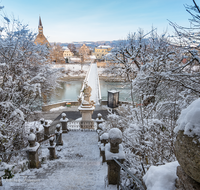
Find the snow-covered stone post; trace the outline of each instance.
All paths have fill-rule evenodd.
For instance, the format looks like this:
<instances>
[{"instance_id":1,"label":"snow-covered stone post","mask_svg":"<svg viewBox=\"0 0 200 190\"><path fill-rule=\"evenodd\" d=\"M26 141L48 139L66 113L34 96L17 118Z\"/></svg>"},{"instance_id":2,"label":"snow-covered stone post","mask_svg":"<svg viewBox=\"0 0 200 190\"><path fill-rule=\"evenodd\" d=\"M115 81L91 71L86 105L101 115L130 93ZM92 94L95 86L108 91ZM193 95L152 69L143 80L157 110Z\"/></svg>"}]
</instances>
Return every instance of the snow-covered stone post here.
<instances>
[{"instance_id":1,"label":"snow-covered stone post","mask_svg":"<svg viewBox=\"0 0 200 190\"><path fill-rule=\"evenodd\" d=\"M125 158L125 153L124 153L122 145L120 144L122 141L122 132L117 128L112 128L109 132L109 144L108 142L105 146L105 155L108 166L108 184L112 184L115 185L119 183L120 177L120 167L114 160L115 157L120 163L124 163L123 162Z\"/></svg>"},{"instance_id":2,"label":"snow-covered stone post","mask_svg":"<svg viewBox=\"0 0 200 190\"><path fill-rule=\"evenodd\" d=\"M100 149L100 154L102 157L102 162L105 162L105 146L107 142L108 144L109 134L107 133L103 133L100 137L101 144Z\"/></svg>"},{"instance_id":3,"label":"snow-covered stone post","mask_svg":"<svg viewBox=\"0 0 200 190\"><path fill-rule=\"evenodd\" d=\"M62 136L62 130L60 129L61 127L59 123L58 125L57 123L55 132L56 136L56 145L58 146L59 145L63 145Z\"/></svg>"},{"instance_id":4,"label":"snow-covered stone post","mask_svg":"<svg viewBox=\"0 0 200 190\"><path fill-rule=\"evenodd\" d=\"M62 127L62 131L63 133L67 133L68 131L67 127L68 119L67 117L66 119L66 114L64 113L63 112L61 116L63 117L60 119L60 120Z\"/></svg>"},{"instance_id":5,"label":"snow-covered stone post","mask_svg":"<svg viewBox=\"0 0 200 190\"><path fill-rule=\"evenodd\" d=\"M175 145L175 154L180 166L177 167L177 175L178 177L176 185L177 186L177 190L189 190L187 189L193 190L200 189L200 129L200 98L190 104L186 109L182 110L178 120L177 121L177 125L174 131L177 135Z\"/></svg>"},{"instance_id":6,"label":"snow-covered stone post","mask_svg":"<svg viewBox=\"0 0 200 190\"><path fill-rule=\"evenodd\" d=\"M96 121L97 123L97 130L102 128L99 128L99 124L103 123L104 121L104 119L103 119L101 114L99 113L98 112Z\"/></svg>"},{"instance_id":7,"label":"snow-covered stone post","mask_svg":"<svg viewBox=\"0 0 200 190\"><path fill-rule=\"evenodd\" d=\"M54 143L54 137L51 137L49 140L50 144L49 148L48 146L50 156L49 157L50 160L56 159L57 158L55 152L56 143Z\"/></svg>"},{"instance_id":8,"label":"snow-covered stone post","mask_svg":"<svg viewBox=\"0 0 200 190\"><path fill-rule=\"evenodd\" d=\"M44 140L47 140L48 139L50 134L49 131L50 125L46 119L43 126L44 128Z\"/></svg>"},{"instance_id":9,"label":"snow-covered stone post","mask_svg":"<svg viewBox=\"0 0 200 190\"><path fill-rule=\"evenodd\" d=\"M37 142L36 141L36 136L33 132L33 130L31 130L31 132L28 137L28 139L29 145L27 149L29 160L30 168L39 168L40 164L38 154L38 150L40 146L41 145Z\"/></svg>"}]
</instances>

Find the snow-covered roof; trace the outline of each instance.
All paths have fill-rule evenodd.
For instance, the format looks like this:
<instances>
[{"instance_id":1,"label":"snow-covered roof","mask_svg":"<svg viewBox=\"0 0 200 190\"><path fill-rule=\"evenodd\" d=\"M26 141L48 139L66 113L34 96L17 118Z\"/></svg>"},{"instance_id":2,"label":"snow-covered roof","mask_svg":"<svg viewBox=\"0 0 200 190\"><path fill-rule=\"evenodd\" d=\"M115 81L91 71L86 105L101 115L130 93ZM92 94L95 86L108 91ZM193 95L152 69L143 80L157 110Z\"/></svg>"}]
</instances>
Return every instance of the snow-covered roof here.
<instances>
[{"instance_id":1,"label":"snow-covered roof","mask_svg":"<svg viewBox=\"0 0 200 190\"><path fill-rule=\"evenodd\" d=\"M108 45L100 45L96 48L107 49L112 47Z\"/></svg>"},{"instance_id":2,"label":"snow-covered roof","mask_svg":"<svg viewBox=\"0 0 200 190\"><path fill-rule=\"evenodd\" d=\"M67 46L63 46L64 51L65 50L69 50L70 52L70 50Z\"/></svg>"},{"instance_id":3,"label":"snow-covered roof","mask_svg":"<svg viewBox=\"0 0 200 190\"><path fill-rule=\"evenodd\" d=\"M110 90L107 92L115 93L119 92L119 91L112 89L114 90Z\"/></svg>"}]
</instances>

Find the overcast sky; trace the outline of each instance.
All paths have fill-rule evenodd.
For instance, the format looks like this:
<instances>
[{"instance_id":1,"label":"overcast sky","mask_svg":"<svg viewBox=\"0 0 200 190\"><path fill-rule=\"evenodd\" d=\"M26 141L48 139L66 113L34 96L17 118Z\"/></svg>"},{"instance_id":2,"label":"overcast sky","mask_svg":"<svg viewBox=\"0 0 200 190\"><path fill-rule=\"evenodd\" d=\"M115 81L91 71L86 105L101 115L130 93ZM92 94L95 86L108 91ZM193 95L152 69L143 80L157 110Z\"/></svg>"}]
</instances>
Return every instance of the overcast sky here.
<instances>
[{"instance_id":1,"label":"overcast sky","mask_svg":"<svg viewBox=\"0 0 200 190\"><path fill-rule=\"evenodd\" d=\"M128 33L135 32L141 27L146 32L152 29L152 25L158 29L158 33L161 33L167 29L170 34L173 30L169 25L168 19L181 25L188 26L189 24L188 19L192 17L185 10L184 4L192 5L193 4L192 0L97 0L99 1L93 0L1 0L1 6L5 6L4 11L9 18L12 14L13 15L25 24L28 24L30 29L37 32L38 26L39 14L41 17L45 36L48 38L49 42L62 42L85 41L91 41L114 40L125 39ZM200 0L195 1L200 5Z\"/></svg>"}]
</instances>

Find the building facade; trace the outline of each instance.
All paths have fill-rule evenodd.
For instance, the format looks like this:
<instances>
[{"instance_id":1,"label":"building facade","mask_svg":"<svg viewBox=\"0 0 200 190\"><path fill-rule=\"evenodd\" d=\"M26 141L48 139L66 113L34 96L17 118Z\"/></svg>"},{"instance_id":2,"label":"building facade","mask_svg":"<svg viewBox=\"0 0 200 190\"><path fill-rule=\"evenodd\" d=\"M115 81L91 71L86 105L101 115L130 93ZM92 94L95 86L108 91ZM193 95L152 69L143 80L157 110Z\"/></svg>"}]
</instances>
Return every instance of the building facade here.
<instances>
[{"instance_id":1,"label":"building facade","mask_svg":"<svg viewBox=\"0 0 200 190\"><path fill-rule=\"evenodd\" d=\"M103 45L101 45L95 48L93 53L91 54L95 56L97 60L103 60L105 55L109 53L110 52L112 48L109 46Z\"/></svg>"},{"instance_id":2,"label":"building facade","mask_svg":"<svg viewBox=\"0 0 200 190\"><path fill-rule=\"evenodd\" d=\"M63 56L65 59L68 58L72 57L74 55L70 50L68 47L64 46L63 48L64 52L63 50Z\"/></svg>"},{"instance_id":3,"label":"building facade","mask_svg":"<svg viewBox=\"0 0 200 190\"><path fill-rule=\"evenodd\" d=\"M79 50L79 56L85 58L86 58L90 55L90 51L89 47L87 47L84 43Z\"/></svg>"}]
</instances>

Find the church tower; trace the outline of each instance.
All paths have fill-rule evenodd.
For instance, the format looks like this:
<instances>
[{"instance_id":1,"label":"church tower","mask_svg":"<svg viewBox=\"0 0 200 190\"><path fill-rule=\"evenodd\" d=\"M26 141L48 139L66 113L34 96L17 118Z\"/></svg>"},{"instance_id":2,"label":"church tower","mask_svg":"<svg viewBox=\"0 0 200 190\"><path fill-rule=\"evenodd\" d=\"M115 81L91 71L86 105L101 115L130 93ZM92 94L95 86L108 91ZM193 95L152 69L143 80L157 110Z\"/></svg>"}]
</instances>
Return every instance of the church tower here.
<instances>
[{"instance_id":1,"label":"church tower","mask_svg":"<svg viewBox=\"0 0 200 190\"><path fill-rule=\"evenodd\" d=\"M38 34L36 38L34 43L37 44L41 44L42 45L46 44L48 48L49 46L50 48L50 45L48 41L44 35L43 32L43 25L42 24L41 17L39 17L38 33Z\"/></svg>"},{"instance_id":2,"label":"church tower","mask_svg":"<svg viewBox=\"0 0 200 190\"><path fill-rule=\"evenodd\" d=\"M42 36L43 32L43 28L42 24L41 17L39 17L39 21L38 30L39 34L41 34Z\"/></svg>"}]
</instances>

